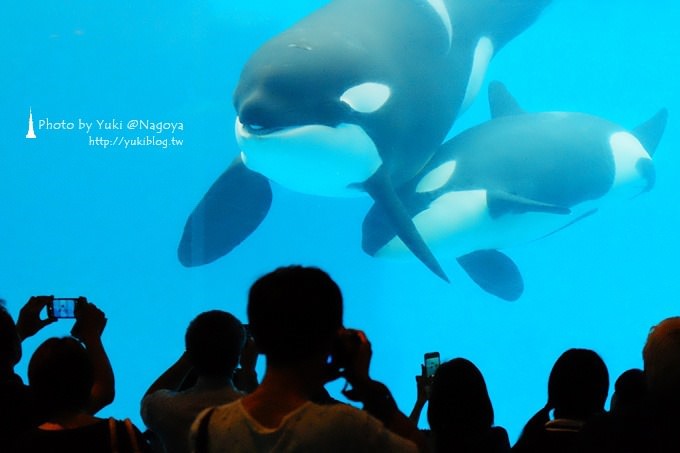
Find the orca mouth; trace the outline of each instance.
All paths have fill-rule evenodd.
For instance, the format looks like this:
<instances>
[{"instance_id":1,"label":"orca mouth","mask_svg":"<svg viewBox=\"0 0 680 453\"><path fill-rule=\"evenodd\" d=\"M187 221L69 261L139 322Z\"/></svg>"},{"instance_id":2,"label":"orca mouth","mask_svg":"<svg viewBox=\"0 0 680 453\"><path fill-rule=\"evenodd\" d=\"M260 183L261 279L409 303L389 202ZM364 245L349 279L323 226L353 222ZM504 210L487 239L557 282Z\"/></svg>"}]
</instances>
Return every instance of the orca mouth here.
<instances>
[{"instance_id":1,"label":"orca mouth","mask_svg":"<svg viewBox=\"0 0 680 453\"><path fill-rule=\"evenodd\" d=\"M272 134L289 128L286 127L267 127L262 125L256 124L245 124L241 123L243 130L252 135L260 136L264 136Z\"/></svg>"},{"instance_id":2,"label":"orca mouth","mask_svg":"<svg viewBox=\"0 0 680 453\"><path fill-rule=\"evenodd\" d=\"M251 133L252 128L246 128L237 117L235 123L235 134L243 163L250 169L289 189L312 195L354 197L363 193L355 187L372 176L382 164L382 160L370 136L359 126L352 124L344 124L334 128L322 125L297 125L278 129L274 134L271 128L255 128L256 134Z\"/></svg>"},{"instance_id":3,"label":"orca mouth","mask_svg":"<svg viewBox=\"0 0 680 453\"><path fill-rule=\"evenodd\" d=\"M327 126L320 124L300 124L292 125L270 126L266 126L254 123L242 123L239 117L236 118L236 131L237 135L245 139L252 138L270 138L292 134L302 130L308 127L327 127L332 128L332 126Z\"/></svg>"}]
</instances>

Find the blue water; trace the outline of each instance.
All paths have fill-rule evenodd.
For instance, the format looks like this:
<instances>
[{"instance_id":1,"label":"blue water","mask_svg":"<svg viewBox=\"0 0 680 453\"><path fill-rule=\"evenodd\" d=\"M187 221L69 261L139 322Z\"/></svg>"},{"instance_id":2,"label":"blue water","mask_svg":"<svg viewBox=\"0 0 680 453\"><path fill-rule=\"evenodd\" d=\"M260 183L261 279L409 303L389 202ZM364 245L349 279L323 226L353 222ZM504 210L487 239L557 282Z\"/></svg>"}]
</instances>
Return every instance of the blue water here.
<instances>
[{"instance_id":1,"label":"blue water","mask_svg":"<svg viewBox=\"0 0 680 453\"><path fill-rule=\"evenodd\" d=\"M396 262L374 260L361 252L361 221L370 204L369 199L343 200L305 196L275 186L273 208L260 228L230 255L208 266L188 270L178 263L175 250L188 213L237 152L232 125L235 117L230 98L244 61L263 41L325 2L311 0L281 3L260 1L137 2L121 5L88 1L54 2L39 0L19 6L5 5L0 20L0 84L3 93L0 108L0 293L14 315L29 295L86 296L105 311L109 319L104 338L116 375L117 399L102 415L129 416L139 425L138 403L147 386L182 353L182 335L189 320L202 310L221 307L244 319L247 287L258 276L281 264L300 263L323 267L341 284L346 300L346 325L365 329L373 344L372 376L389 384L402 410L409 413L415 398L415 380L424 352L438 350L444 359L462 356L473 360L485 374L496 412L496 421L516 437L526 419L545 403L547 376L554 360L568 347L596 349L608 364L612 382L625 369L641 366L641 349L650 325L677 312L679 231L678 177L680 166L676 117L680 111L680 92L677 87L680 5L670 0L628 1L556 0L535 25L512 42L493 60L486 80L502 79L527 111L562 110L589 112L632 128L664 106L670 108L670 122L656 154L657 184L654 190L616 210L604 211L544 240L506 250L521 268L527 289L519 302L506 303L479 290L457 266L448 267L451 284L441 282L416 261ZM182 123L181 146L116 149L90 146L88 134L78 129L79 119L85 122L141 119ZM484 88L474 105L456 123L455 132L489 119ZM23 374L31 352L47 336L67 334L71 323L61 320L24 344L25 357L18 371ZM25 140L29 107L33 110L37 139ZM74 130L55 130L53 124L74 122Z\"/></svg>"}]
</instances>

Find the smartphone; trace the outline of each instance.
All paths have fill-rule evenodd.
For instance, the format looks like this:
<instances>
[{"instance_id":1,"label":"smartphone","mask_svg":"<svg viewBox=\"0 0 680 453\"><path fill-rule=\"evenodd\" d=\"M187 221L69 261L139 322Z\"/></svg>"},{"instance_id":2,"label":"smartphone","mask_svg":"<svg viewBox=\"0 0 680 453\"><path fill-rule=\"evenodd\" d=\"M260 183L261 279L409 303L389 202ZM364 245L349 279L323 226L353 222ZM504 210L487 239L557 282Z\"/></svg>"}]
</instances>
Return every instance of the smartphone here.
<instances>
[{"instance_id":1,"label":"smartphone","mask_svg":"<svg viewBox=\"0 0 680 453\"><path fill-rule=\"evenodd\" d=\"M429 378L433 377L436 371L440 365L440 352L430 352L424 354L424 362L426 377Z\"/></svg>"},{"instance_id":2,"label":"smartphone","mask_svg":"<svg viewBox=\"0 0 680 453\"><path fill-rule=\"evenodd\" d=\"M75 310L76 306L77 298L54 298L47 306L47 311L48 317L54 319L71 318L75 318Z\"/></svg>"}]
</instances>

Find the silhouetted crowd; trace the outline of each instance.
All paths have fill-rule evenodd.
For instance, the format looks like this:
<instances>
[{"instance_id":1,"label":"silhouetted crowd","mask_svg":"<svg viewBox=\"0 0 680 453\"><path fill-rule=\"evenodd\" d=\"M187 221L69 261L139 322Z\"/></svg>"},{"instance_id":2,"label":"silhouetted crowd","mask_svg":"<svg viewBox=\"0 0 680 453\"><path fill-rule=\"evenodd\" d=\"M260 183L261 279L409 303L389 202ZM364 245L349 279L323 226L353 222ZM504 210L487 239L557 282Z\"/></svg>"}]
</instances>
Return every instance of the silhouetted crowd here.
<instances>
[{"instance_id":1,"label":"silhouetted crowd","mask_svg":"<svg viewBox=\"0 0 680 453\"><path fill-rule=\"evenodd\" d=\"M341 289L322 269L292 265L278 269L258 279L250 288L247 308L248 324L244 325L234 315L218 310L201 313L187 326L184 353L150 385L141 402L141 415L147 429L143 432L128 419L100 418L95 415L114 400L114 374L101 339L107 320L102 310L82 297L75 302L75 323L69 336L44 340L29 359L27 385L13 370L22 357L21 342L58 318L41 314L55 302L53 296L33 296L21 310L16 323L0 303L0 452L136 453L239 452L461 452L469 453L530 452L680 452L680 317L665 319L651 330L643 349L644 370L630 369L617 378L609 412L604 409L610 385L606 364L594 350L570 348L557 359L548 378L548 401L527 422L517 442L511 447L506 430L494 424L494 411L482 373L472 362L461 357L443 363L431 377L425 370L416 379L418 397L409 418L400 411L386 386L370 377L371 344L363 331L344 327ZM339 377L347 380L342 394L357 405L335 401L323 386ZM255 368L258 354L266 358L265 375L259 380ZM418 430L417 423L426 404L429 430Z\"/></svg>"}]
</instances>

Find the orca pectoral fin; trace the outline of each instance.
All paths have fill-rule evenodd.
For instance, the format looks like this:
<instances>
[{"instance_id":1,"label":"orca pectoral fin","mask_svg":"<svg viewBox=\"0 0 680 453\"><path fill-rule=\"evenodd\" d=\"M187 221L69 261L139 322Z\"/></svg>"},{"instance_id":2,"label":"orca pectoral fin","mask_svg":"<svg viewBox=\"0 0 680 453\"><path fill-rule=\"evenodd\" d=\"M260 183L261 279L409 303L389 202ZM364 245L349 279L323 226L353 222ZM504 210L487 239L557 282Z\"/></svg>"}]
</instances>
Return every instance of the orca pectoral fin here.
<instances>
[{"instance_id":1,"label":"orca pectoral fin","mask_svg":"<svg viewBox=\"0 0 680 453\"><path fill-rule=\"evenodd\" d=\"M386 214L379 204L374 204L369 211L364 219L362 226L362 248L364 252L371 256L375 256L377 252L396 236L395 230L387 218Z\"/></svg>"},{"instance_id":2,"label":"orca pectoral fin","mask_svg":"<svg viewBox=\"0 0 680 453\"><path fill-rule=\"evenodd\" d=\"M547 234L540 238L538 239L542 239L550 236L576 223L596 213L598 208L594 208L582 214L565 225Z\"/></svg>"},{"instance_id":3,"label":"orca pectoral fin","mask_svg":"<svg viewBox=\"0 0 680 453\"><path fill-rule=\"evenodd\" d=\"M505 214L519 214L529 212L541 212L565 215L572 213L569 208L552 204L542 202L530 199L502 191L487 191L487 204L491 218L497 218Z\"/></svg>"},{"instance_id":4,"label":"orca pectoral fin","mask_svg":"<svg viewBox=\"0 0 680 453\"><path fill-rule=\"evenodd\" d=\"M425 266L442 279L448 282L448 278L435 257L413 223L411 217L396 193L384 169L380 168L371 178L364 183L363 187L371 196L382 211L385 217L391 224L396 234L406 246ZM371 249L374 253L379 249L371 247L366 247L366 237L363 242L364 250L371 254Z\"/></svg>"},{"instance_id":5,"label":"orca pectoral fin","mask_svg":"<svg viewBox=\"0 0 680 453\"><path fill-rule=\"evenodd\" d=\"M518 268L514 262L506 255L496 250L481 250L459 257L457 260L461 266L475 283L485 291L502 299L509 301L515 301L522 295L524 287L523 280Z\"/></svg>"},{"instance_id":6,"label":"orca pectoral fin","mask_svg":"<svg viewBox=\"0 0 680 453\"><path fill-rule=\"evenodd\" d=\"M216 180L188 218L178 249L178 256L181 263L188 267L204 265L214 261L228 253L250 235L259 225L265 217L271 205L272 195L271 187L267 178L246 168L241 159L237 157L223 174Z\"/></svg>"}]
</instances>

